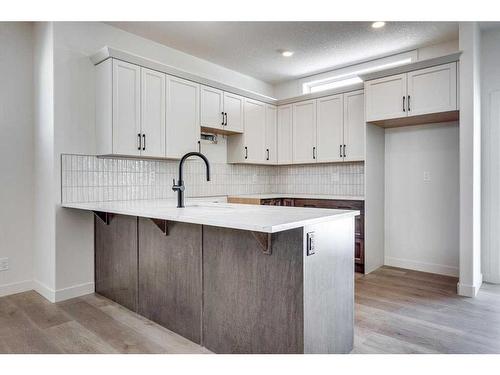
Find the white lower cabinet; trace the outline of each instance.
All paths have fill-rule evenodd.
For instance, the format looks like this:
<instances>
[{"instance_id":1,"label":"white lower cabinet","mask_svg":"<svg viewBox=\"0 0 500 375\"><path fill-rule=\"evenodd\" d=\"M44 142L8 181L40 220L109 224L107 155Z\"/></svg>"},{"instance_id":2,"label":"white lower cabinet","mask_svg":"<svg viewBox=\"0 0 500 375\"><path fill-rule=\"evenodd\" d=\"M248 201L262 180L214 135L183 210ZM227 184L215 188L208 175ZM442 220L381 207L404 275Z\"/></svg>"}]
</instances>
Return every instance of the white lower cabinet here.
<instances>
[{"instance_id":1,"label":"white lower cabinet","mask_svg":"<svg viewBox=\"0 0 500 375\"><path fill-rule=\"evenodd\" d=\"M198 151L198 142L200 138L200 113L199 109L200 85L196 83L175 77L167 76L166 113L166 157L171 158L181 158L186 152Z\"/></svg>"},{"instance_id":2,"label":"white lower cabinet","mask_svg":"<svg viewBox=\"0 0 500 375\"><path fill-rule=\"evenodd\" d=\"M303 102L293 103L293 113L292 118L293 128L292 141L293 163L316 163L316 100L309 100Z\"/></svg>"},{"instance_id":3,"label":"white lower cabinet","mask_svg":"<svg viewBox=\"0 0 500 375\"><path fill-rule=\"evenodd\" d=\"M281 106L278 106L277 111L277 164L293 164L293 146L292 137L293 131L292 114L293 110L292 105L285 105Z\"/></svg>"},{"instance_id":4,"label":"white lower cabinet","mask_svg":"<svg viewBox=\"0 0 500 375\"><path fill-rule=\"evenodd\" d=\"M341 94L317 99L317 152L317 162L338 162L343 160L344 130L344 115L343 94Z\"/></svg>"}]
</instances>

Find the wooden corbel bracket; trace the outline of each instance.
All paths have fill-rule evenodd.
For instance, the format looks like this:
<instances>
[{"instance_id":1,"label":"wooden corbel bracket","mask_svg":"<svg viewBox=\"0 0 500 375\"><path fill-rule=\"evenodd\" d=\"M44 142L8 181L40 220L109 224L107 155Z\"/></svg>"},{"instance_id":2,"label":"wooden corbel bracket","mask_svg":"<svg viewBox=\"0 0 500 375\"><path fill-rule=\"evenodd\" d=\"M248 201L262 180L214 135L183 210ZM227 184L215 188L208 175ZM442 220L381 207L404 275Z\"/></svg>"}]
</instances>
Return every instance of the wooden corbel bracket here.
<instances>
[{"instance_id":1,"label":"wooden corbel bracket","mask_svg":"<svg viewBox=\"0 0 500 375\"><path fill-rule=\"evenodd\" d=\"M253 236L257 241L262 250L263 253L267 255L271 255L272 253L272 234L270 233L256 232L253 231L251 232Z\"/></svg>"},{"instance_id":2,"label":"wooden corbel bracket","mask_svg":"<svg viewBox=\"0 0 500 375\"><path fill-rule=\"evenodd\" d=\"M100 211L93 211L95 215L96 216L104 223L107 225L109 225L112 220L114 216L114 214Z\"/></svg>"},{"instance_id":3,"label":"wooden corbel bracket","mask_svg":"<svg viewBox=\"0 0 500 375\"><path fill-rule=\"evenodd\" d=\"M166 237L168 234L168 221L163 219L159 219L151 218L150 219L162 232Z\"/></svg>"}]
</instances>

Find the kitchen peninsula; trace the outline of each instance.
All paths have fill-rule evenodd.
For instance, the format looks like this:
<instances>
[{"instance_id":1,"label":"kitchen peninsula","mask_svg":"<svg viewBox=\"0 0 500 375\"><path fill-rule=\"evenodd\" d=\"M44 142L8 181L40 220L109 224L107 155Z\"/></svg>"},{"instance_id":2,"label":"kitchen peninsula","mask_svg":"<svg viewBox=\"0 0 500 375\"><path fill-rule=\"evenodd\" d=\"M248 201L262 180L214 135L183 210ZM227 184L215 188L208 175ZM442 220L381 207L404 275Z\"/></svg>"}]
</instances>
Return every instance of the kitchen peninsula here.
<instances>
[{"instance_id":1,"label":"kitchen peninsula","mask_svg":"<svg viewBox=\"0 0 500 375\"><path fill-rule=\"evenodd\" d=\"M185 208L177 208L175 201L169 199L80 203L64 203L64 207L95 212L95 286L96 292L117 302L131 310L217 353L349 353L353 347L354 262L354 219L359 211L293 207L257 206L238 204L212 203L187 201Z\"/></svg>"}]
</instances>

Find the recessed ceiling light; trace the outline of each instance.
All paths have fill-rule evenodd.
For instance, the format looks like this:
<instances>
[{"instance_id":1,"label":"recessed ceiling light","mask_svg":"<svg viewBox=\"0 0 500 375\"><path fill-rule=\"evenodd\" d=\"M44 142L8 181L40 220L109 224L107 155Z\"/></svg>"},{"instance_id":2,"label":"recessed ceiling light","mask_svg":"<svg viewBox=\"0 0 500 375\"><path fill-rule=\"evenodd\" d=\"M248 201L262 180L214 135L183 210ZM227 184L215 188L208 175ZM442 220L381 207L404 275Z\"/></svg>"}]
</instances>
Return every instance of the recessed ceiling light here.
<instances>
[{"instance_id":1,"label":"recessed ceiling light","mask_svg":"<svg viewBox=\"0 0 500 375\"><path fill-rule=\"evenodd\" d=\"M385 26L385 22L383 21L375 21L377 22L373 22L372 25L373 28L381 28Z\"/></svg>"},{"instance_id":2,"label":"recessed ceiling light","mask_svg":"<svg viewBox=\"0 0 500 375\"><path fill-rule=\"evenodd\" d=\"M292 51L285 50L281 52L282 56L286 57L290 57L295 53Z\"/></svg>"}]
</instances>

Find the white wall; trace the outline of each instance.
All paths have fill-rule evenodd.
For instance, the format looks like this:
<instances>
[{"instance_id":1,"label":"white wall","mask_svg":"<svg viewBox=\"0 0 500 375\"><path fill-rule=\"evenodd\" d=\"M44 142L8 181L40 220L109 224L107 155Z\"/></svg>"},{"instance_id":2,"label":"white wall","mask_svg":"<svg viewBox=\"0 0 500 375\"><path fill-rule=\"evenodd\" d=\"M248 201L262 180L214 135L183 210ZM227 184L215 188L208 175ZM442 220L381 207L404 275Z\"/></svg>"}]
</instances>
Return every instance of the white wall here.
<instances>
[{"instance_id":1,"label":"white wall","mask_svg":"<svg viewBox=\"0 0 500 375\"><path fill-rule=\"evenodd\" d=\"M459 140L458 123L433 124L387 129L385 133L385 264L398 267L448 275L458 276L459 266ZM428 173L431 181L424 181L424 173Z\"/></svg>"},{"instance_id":2,"label":"white wall","mask_svg":"<svg viewBox=\"0 0 500 375\"><path fill-rule=\"evenodd\" d=\"M500 283L500 146L500 48L500 28L482 31L481 40L481 68L482 148L482 213L481 217L482 223L482 271L484 280L489 282Z\"/></svg>"},{"instance_id":3,"label":"white wall","mask_svg":"<svg viewBox=\"0 0 500 375\"><path fill-rule=\"evenodd\" d=\"M33 62L34 104L34 219L32 224L34 231L34 282L36 290L50 300L53 300L53 295L55 288L55 217L54 213L56 186L57 182L54 169L54 132L53 123L54 116L53 85L54 70L53 61L53 29L51 23L35 23L34 28Z\"/></svg>"},{"instance_id":4,"label":"white wall","mask_svg":"<svg viewBox=\"0 0 500 375\"><path fill-rule=\"evenodd\" d=\"M0 272L0 295L9 294L31 289L32 281L32 250L33 238L32 234L33 202L33 101L32 93L33 85L32 25L28 23L0 23L0 131L2 142L0 149L0 173L1 177L0 192L0 258L9 257L9 270Z\"/></svg>"},{"instance_id":5,"label":"white wall","mask_svg":"<svg viewBox=\"0 0 500 375\"><path fill-rule=\"evenodd\" d=\"M481 266L481 125L480 70L480 32L478 24L474 22L461 22L459 26L459 47L462 52L460 59L460 73L459 77L460 97L460 243L460 278L458 286L458 294L466 296L476 296L482 283Z\"/></svg>"},{"instance_id":6,"label":"white wall","mask_svg":"<svg viewBox=\"0 0 500 375\"><path fill-rule=\"evenodd\" d=\"M333 72L329 72L312 75L305 78L294 79L277 84L274 87L274 97L278 99L283 99L298 96L303 94L302 89L302 84L307 81L324 78ZM424 47L414 50L415 52L416 60L423 60L445 55L458 51L458 40L454 40L434 45ZM336 69L340 74L344 68L341 69Z\"/></svg>"}]
</instances>

